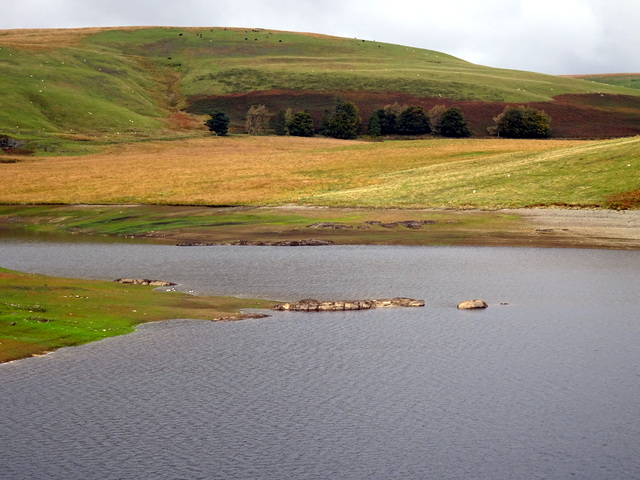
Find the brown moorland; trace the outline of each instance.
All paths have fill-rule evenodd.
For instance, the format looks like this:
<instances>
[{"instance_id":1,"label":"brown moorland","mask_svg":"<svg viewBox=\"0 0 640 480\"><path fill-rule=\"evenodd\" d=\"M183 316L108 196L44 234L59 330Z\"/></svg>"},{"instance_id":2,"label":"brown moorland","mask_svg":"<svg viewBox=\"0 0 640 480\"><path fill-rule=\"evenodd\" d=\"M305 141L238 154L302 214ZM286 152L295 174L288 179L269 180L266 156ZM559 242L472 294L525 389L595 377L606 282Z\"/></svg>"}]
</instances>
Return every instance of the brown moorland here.
<instances>
[{"instance_id":1,"label":"brown moorland","mask_svg":"<svg viewBox=\"0 0 640 480\"><path fill-rule=\"evenodd\" d=\"M552 135L557 138L594 139L601 138L611 138L640 135L640 97L594 93L596 94L568 94L555 96L551 102L531 102L526 105L545 111L552 119ZM263 104L273 113L290 107L293 111L308 110L318 126L324 111L332 108L338 92L295 91L270 90L192 97L188 98L186 111L200 115L219 109L226 111L234 123L234 131L239 132L243 130L243 121L248 105ZM428 110L437 105L460 108L464 114L473 135L477 137L487 137L487 127L493 125L493 118L500 114L506 106L520 104L499 102L445 99L437 97L421 97L405 93L389 92L349 91L338 93L344 100L355 103L358 107L361 118L368 119L375 110L396 102L400 105L419 105Z\"/></svg>"}]
</instances>

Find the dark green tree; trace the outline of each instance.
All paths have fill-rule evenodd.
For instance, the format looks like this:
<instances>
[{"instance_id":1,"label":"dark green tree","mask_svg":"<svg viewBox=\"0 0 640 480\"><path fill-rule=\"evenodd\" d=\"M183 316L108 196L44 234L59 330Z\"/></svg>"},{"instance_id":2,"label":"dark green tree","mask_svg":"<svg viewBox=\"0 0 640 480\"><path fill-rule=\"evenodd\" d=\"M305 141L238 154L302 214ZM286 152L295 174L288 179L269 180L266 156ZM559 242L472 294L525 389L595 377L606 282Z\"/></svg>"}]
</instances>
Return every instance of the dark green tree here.
<instances>
[{"instance_id":1,"label":"dark green tree","mask_svg":"<svg viewBox=\"0 0 640 480\"><path fill-rule=\"evenodd\" d=\"M273 128L276 135L284 136L288 134L287 122L286 118L286 114L284 110L280 110L273 118L272 123Z\"/></svg>"},{"instance_id":2,"label":"dark green tree","mask_svg":"<svg viewBox=\"0 0 640 480\"><path fill-rule=\"evenodd\" d=\"M378 116L375 112L370 118L368 125L368 132L371 137L378 138L382 136L381 124L379 114Z\"/></svg>"},{"instance_id":3,"label":"dark green tree","mask_svg":"<svg viewBox=\"0 0 640 480\"><path fill-rule=\"evenodd\" d=\"M290 135L295 136L308 137L312 137L314 134L314 127L312 117L308 111L299 111L293 115L292 120L288 124L288 128Z\"/></svg>"},{"instance_id":4,"label":"dark green tree","mask_svg":"<svg viewBox=\"0 0 640 480\"><path fill-rule=\"evenodd\" d=\"M551 134L551 118L543 111L538 110L531 107L521 106L507 106L500 115L494 118L495 126L489 128L489 133L494 134L500 137L513 138L548 138Z\"/></svg>"},{"instance_id":5,"label":"dark green tree","mask_svg":"<svg viewBox=\"0 0 640 480\"><path fill-rule=\"evenodd\" d=\"M334 112L329 121L330 136L334 138L343 139L352 139L356 138L361 124L361 119L359 115L357 106L351 102L346 102L337 98Z\"/></svg>"},{"instance_id":6,"label":"dark green tree","mask_svg":"<svg viewBox=\"0 0 640 480\"><path fill-rule=\"evenodd\" d=\"M222 136L226 136L228 133L228 127L230 120L228 116L223 112L217 109L214 113L210 114L210 118L203 123L209 128L209 130L217 135Z\"/></svg>"},{"instance_id":7,"label":"dark green tree","mask_svg":"<svg viewBox=\"0 0 640 480\"><path fill-rule=\"evenodd\" d=\"M319 134L325 136L331 136L330 122L331 118L331 114L329 110L325 109L320 120L318 131Z\"/></svg>"},{"instance_id":8,"label":"dark green tree","mask_svg":"<svg viewBox=\"0 0 640 480\"><path fill-rule=\"evenodd\" d=\"M429 119L428 114L422 106L410 106L402 111L397 120L397 128L399 133L406 134L424 134L430 132Z\"/></svg>"},{"instance_id":9,"label":"dark green tree","mask_svg":"<svg viewBox=\"0 0 640 480\"><path fill-rule=\"evenodd\" d=\"M379 109L373 112L373 113L369 121L370 125L375 116L380 126L380 135L387 135L397 133L396 125L397 117L396 113L392 109L382 108L384 109Z\"/></svg>"},{"instance_id":10,"label":"dark green tree","mask_svg":"<svg viewBox=\"0 0 640 480\"><path fill-rule=\"evenodd\" d=\"M461 138L468 137L471 135L467 122L460 108L456 107L452 107L445 110L440 116L439 130L441 135L445 137Z\"/></svg>"}]
</instances>

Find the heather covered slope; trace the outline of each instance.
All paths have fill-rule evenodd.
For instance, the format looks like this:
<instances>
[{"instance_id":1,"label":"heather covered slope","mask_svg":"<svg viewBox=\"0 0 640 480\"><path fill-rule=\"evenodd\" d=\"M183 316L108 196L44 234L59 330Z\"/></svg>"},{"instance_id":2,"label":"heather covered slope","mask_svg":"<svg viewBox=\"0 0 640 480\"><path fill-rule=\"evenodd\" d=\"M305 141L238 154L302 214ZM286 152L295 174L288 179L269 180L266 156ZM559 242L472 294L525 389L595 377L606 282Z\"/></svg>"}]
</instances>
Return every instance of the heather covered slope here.
<instances>
[{"instance_id":1,"label":"heather covered slope","mask_svg":"<svg viewBox=\"0 0 640 480\"><path fill-rule=\"evenodd\" d=\"M25 140L38 152L62 153L89 149L93 144L203 134L201 115L219 107L228 111L237 132L249 105L263 102L274 112L281 108L309 109L317 120L325 108L331 108L337 94L356 102L365 119L372 110L389 103L420 104L429 107L439 103L462 106L475 135L483 135L493 116L500 112L506 103L528 103L550 111L556 136L577 137L629 136L640 133L640 95L637 89L578 79L483 67L439 52L366 40L264 30L212 28L105 28L68 30L0 30L0 103L0 133Z\"/></svg>"}]
</instances>

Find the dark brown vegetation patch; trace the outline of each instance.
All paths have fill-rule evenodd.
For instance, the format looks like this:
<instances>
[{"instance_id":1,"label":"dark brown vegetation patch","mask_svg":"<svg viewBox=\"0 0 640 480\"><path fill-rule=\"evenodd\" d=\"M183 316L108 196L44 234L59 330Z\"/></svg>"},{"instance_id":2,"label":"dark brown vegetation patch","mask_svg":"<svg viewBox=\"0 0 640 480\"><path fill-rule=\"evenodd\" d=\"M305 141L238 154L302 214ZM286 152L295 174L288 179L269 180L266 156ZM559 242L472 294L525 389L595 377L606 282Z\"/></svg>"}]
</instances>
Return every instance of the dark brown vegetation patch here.
<instances>
[{"instance_id":1,"label":"dark brown vegetation patch","mask_svg":"<svg viewBox=\"0 0 640 480\"><path fill-rule=\"evenodd\" d=\"M551 118L552 136L558 138L611 138L640 135L640 97L624 95L596 94L569 94L556 96L552 102L527 103L531 107L545 111ZM300 91L270 90L212 96L190 97L186 111L197 114L207 114L218 109L225 111L237 129L242 129L246 112L251 105L264 104L273 114L291 107L292 111L309 110L317 127L324 111L333 109L338 92L326 91ZM365 127L373 111L396 102L401 105L419 105L428 110L437 105L456 106L461 109L474 136L487 136L487 127L493 125L493 118L501 113L507 104L502 102L460 101L429 97L419 97L404 93L358 91L340 93L345 101L356 103ZM361 132L366 133L366 128Z\"/></svg>"},{"instance_id":2,"label":"dark brown vegetation patch","mask_svg":"<svg viewBox=\"0 0 640 480\"><path fill-rule=\"evenodd\" d=\"M631 191L625 192L612 195L607 198L605 203L608 208L620 210L635 209L640 209L640 189Z\"/></svg>"}]
</instances>

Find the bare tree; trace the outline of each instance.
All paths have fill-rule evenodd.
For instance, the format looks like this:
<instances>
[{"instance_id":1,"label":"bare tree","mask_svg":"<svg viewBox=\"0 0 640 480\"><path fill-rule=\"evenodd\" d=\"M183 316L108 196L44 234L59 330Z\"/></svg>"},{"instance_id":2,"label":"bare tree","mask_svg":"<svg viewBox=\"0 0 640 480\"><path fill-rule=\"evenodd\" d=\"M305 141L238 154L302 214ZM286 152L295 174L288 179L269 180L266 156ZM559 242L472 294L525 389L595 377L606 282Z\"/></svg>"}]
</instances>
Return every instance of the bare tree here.
<instances>
[{"instance_id":1,"label":"bare tree","mask_svg":"<svg viewBox=\"0 0 640 480\"><path fill-rule=\"evenodd\" d=\"M247 132L251 135L259 135L267 133L269 126L269 122L271 115L265 105L258 104L260 105L252 105L248 110L245 124Z\"/></svg>"},{"instance_id":2,"label":"bare tree","mask_svg":"<svg viewBox=\"0 0 640 480\"><path fill-rule=\"evenodd\" d=\"M440 127L441 129L441 121L443 113L447 110L446 106L442 105L437 105L428 111L429 121L432 133L439 135L441 134Z\"/></svg>"}]
</instances>

